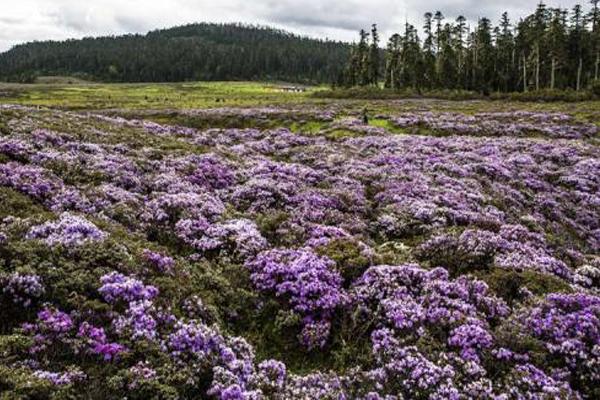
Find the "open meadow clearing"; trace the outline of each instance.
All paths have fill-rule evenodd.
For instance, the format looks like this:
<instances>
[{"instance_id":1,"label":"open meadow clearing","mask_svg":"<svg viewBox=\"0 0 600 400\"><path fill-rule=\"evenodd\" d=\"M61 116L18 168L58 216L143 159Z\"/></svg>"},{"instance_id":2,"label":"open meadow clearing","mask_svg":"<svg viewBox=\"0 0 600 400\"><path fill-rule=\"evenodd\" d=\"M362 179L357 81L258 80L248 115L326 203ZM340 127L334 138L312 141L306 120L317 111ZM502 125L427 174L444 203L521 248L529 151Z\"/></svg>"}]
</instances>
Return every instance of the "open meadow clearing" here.
<instances>
[{"instance_id":1,"label":"open meadow clearing","mask_svg":"<svg viewBox=\"0 0 600 400\"><path fill-rule=\"evenodd\" d=\"M285 92L281 85L253 83L141 84L96 85L76 84L0 85L0 390L16 398L112 398L149 399L208 398L231 399L592 399L600 397L600 108L599 102L557 103L463 102L417 99L377 101L315 99L312 87L301 93Z\"/></svg>"}]
</instances>

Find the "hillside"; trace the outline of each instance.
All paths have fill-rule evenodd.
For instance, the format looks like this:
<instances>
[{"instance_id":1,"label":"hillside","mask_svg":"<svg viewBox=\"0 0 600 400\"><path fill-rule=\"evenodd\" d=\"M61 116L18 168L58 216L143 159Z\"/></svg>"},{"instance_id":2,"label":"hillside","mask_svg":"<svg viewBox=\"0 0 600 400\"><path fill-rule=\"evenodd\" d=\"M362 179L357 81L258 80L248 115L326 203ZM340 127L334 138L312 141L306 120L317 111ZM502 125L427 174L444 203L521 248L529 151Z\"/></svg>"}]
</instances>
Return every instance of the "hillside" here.
<instances>
[{"instance_id":1,"label":"hillside","mask_svg":"<svg viewBox=\"0 0 600 400\"><path fill-rule=\"evenodd\" d=\"M216 24L200 23L149 32L145 35L129 35L110 37L86 38L78 40L35 42L19 45L0 55L0 80L27 82L40 75L76 75L107 82L168 82L198 80L282 80L302 82L329 82L339 74L349 53L349 45L339 42L325 41L302 37L283 31L270 28L238 24Z\"/></svg>"}]
</instances>

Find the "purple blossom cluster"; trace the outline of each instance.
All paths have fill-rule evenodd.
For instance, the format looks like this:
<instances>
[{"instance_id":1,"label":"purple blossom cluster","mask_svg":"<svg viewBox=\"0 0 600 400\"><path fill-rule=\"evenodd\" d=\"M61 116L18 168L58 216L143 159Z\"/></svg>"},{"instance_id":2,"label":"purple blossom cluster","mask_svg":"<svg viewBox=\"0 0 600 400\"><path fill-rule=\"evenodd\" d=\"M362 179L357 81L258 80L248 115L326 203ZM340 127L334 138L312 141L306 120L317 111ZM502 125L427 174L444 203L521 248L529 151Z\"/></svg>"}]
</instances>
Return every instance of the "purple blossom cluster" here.
<instances>
[{"instance_id":1,"label":"purple blossom cluster","mask_svg":"<svg viewBox=\"0 0 600 400\"><path fill-rule=\"evenodd\" d=\"M404 344L427 337L435 331L438 336L443 334L450 349L456 349L464 361L479 362L480 350L491 348L493 341L489 325L508 315L510 310L503 301L491 295L485 283L462 276L451 281L445 269L424 270L415 265L403 266L382 266L370 267L358 281L351 291L352 300L360 312L359 321L370 321L379 327L384 327L402 336Z\"/></svg>"},{"instance_id":2,"label":"purple blossom cluster","mask_svg":"<svg viewBox=\"0 0 600 400\"><path fill-rule=\"evenodd\" d=\"M347 301L347 297L342 287L342 279L338 272L333 269L334 263L327 258L318 256L308 249L295 250L281 249L276 249L261 253L254 259L245 264L251 272L251 279L257 289L270 293L288 302L291 309L303 317L303 330L301 336L304 343L310 348L324 346L329 334L329 320L337 308L341 306Z\"/></svg>"},{"instance_id":3,"label":"purple blossom cluster","mask_svg":"<svg viewBox=\"0 0 600 400\"><path fill-rule=\"evenodd\" d=\"M119 301L131 302L147 300L151 300L158 295L158 289L153 286L147 286L141 281L116 272L111 273L103 276L101 279L102 286L98 289L106 302L111 303L115 303Z\"/></svg>"},{"instance_id":4,"label":"purple blossom cluster","mask_svg":"<svg viewBox=\"0 0 600 400\"><path fill-rule=\"evenodd\" d=\"M54 308L46 307L37 313L37 319L35 323L27 323L23 325L24 332L32 336L33 344L28 351L33 354L42 352L52 346L56 343L64 341L68 337L74 326L73 320L70 315Z\"/></svg>"},{"instance_id":5,"label":"purple blossom cluster","mask_svg":"<svg viewBox=\"0 0 600 400\"><path fill-rule=\"evenodd\" d=\"M267 242L257 229L256 225L252 221L244 219L225 221L227 222L211 224L208 220L203 218L194 220L184 219L180 220L176 225L176 234L181 240L195 249L203 253L214 251L226 251L232 254L237 254L243 258L252 257L267 247Z\"/></svg>"},{"instance_id":6,"label":"purple blossom cluster","mask_svg":"<svg viewBox=\"0 0 600 400\"><path fill-rule=\"evenodd\" d=\"M46 292L39 276L17 273L13 273L4 277L0 277L0 282L2 285L2 293L13 303L21 306L27 308L31 306L33 302L37 300Z\"/></svg>"},{"instance_id":7,"label":"purple blossom cluster","mask_svg":"<svg viewBox=\"0 0 600 400\"><path fill-rule=\"evenodd\" d=\"M78 190L66 185L59 179L42 167L30 165L25 165L15 162L8 162L10 163L0 164L0 185L13 188L30 196L39 201L41 201L54 211L72 210L88 212L93 212L94 210L87 200Z\"/></svg>"},{"instance_id":8,"label":"purple blossom cluster","mask_svg":"<svg viewBox=\"0 0 600 400\"><path fill-rule=\"evenodd\" d=\"M41 240L49 246L61 245L67 247L79 246L89 242L99 242L104 240L108 235L84 217L75 215L68 213L62 213L57 221L50 221L43 224L32 227L27 234L27 238Z\"/></svg>"},{"instance_id":9,"label":"purple blossom cluster","mask_svg":"<svg viewBox=\"0 0 600 400\"><path fill-rule=\"evenodd\" d=\"M392 123L399 128L422 127L438 132L450 134L492 136L514 136L518 137L530 135L540 135L554 138L577 139L595 137L599 130L595 124L576 124L570 116L565 114L517 111L515 112L497 112L479 113L472 115L453 113L441 113L427 112L405 113L391 118Z\"/></svg>"},{"instance_id":10,"label":"purple blossom cluster","mask_svg":"<svg viewBox=\"0 0 600 400\"><path fill-rule=\"evenodd\" d=\"M129 390L134 390L138 389L142 382L147 382L151 381L156 380L157 374L156 370L148 365L149 364L144 362L140 362L128 369L132 376L132 380L127 386Z\"/></svg>"},{"instance_id":11,"label":"purple blossom cluster","mask_svg":"<svg viewBox=\"0 0 600 400\"><path fill-rule=\"evenodd\" d=\"M445 267L451 267L458 264L467 267L484 268L490 265L518 270L537 270L544 273L553 274L569 280L572 278L572 273L564 262L552 256L542 235L536 233L521 225L502 225L497 233L492 231L467 229L459 235L444 234L433 237L422 244L419 248L421 258Z\"/></svg>"},{"instance_id":12,"label":"purple blossom cluster","mask_svg":"<svg viewBox=\"0 0 600 400\"><path fill-rule=\"evenodd\" d=\"M54 385L59 386L65 386L69 385L86 380L87 377L86 374L78 370L74 370L61 373L42 370L37 370L33 372L33 376L39 379L46 380Z\"/></svg>"},{"instance_id":13,"label":"purple blossom cluster","mask_svg":"<svg viewBox=\"0 0 600 400\"><path fill-rule=\"evenodd\" d=\"M88 348L88 351L93 354L101 355L106 362L114 359L127 350L123 345L116 343L111 343L107 342L107 338L104 330L105 329L93 326L86 322L84 322L79 327L77 336L84 339Z\"/></svg>"},{"instance_id":14,"label":"purple blossom cluster","mask_svg":"<svg viewBox=\"0 0 600 400\"><path fill-rule=\"evenodd\" d=\"M145 248L142 255L146 262L150 265L157 270L162 273L169 273L173 271L175 265L175 261L172 257L164 255L163 254L146 249Z\"/></svg>"},{"instance_id":15,"label":"purple blossom cluster","mask_svg":"<svg viewBox=\"0 0 600 400\"><path fill-rule=\"evenodd\" d=\"M533 307L523 311L518 318L523 331L533 334L535 338L542 340L550 354L560 359L568 369L573 379L581 385L589 387L598 387L600 383L600 373L598 367L600 363L600 297L586 294L550 294L545 299L541 300Z\"/></svg>"}]
</instances>

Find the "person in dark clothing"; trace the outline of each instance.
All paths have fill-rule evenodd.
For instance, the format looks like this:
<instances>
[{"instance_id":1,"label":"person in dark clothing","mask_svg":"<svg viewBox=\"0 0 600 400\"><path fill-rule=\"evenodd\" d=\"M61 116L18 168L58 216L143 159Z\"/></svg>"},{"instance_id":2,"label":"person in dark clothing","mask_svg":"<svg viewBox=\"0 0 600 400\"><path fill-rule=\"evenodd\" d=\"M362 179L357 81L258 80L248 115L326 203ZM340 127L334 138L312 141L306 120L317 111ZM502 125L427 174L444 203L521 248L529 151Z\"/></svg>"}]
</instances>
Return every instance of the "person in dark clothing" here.
<instances>
[{"instance_id":1,"label":"person in dark clothing","mask_svg":"<svg viewBox=\"0 0 600 400\"><path fill-rule=\"evenodd\" d=\"M364 108L362 112L362 120L365 125L369 123L368 113L367 108Z\"/></svg>"}]
</instances>

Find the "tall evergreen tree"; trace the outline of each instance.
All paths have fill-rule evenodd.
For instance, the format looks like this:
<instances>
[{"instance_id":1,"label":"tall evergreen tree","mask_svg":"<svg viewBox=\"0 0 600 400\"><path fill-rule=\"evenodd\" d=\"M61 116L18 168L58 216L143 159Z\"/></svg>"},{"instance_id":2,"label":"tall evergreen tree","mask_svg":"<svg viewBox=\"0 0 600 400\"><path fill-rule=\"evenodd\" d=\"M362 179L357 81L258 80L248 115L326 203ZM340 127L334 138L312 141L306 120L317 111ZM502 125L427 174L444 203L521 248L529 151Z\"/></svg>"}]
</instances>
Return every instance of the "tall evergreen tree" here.
<instances>
[{"instance_id":1,"label":"tall evergreen tree","mask_svg":"<svg viewBox=\"0 0 600 400\"><path fill-rule=\"evenodd\" d=\"M550 83L550 89L555 89L557 86L557 73L562 67L566 60L566 28L564 21L564 14L563 10L557 8L552 11L552 18L546 34L551 62Z\"/></svg>"},{"instance_id":2,"label":"tall evergreen tree","mask_svg":"<svg viewBox=\"0 0 600 400\"><path fill-rule=\"evenodd\" d=\"M368 85L370 83L369 70L369 45L368 41L369 35L365 30L361 30L359 34L360 38L357 49L357 64L358 62L356 73L357 73L357 77L356 81L362 86Z\"/></svg>"},{"instance_id":3,"label":"tall evergreen tree","mask_svg":"<svg viewBox=\"0 0 600 400\"><path fill-rule=\"evenodd\" d=\"M398 72L400 60L401 52L401 42L402 40L400 35L396 33L391 36L388 42L386 53L385 83L385 88L395 89L399 87L398 82Z\"/></svg>"},{"instance_id":4,"label":"tall evergreen tree","mask_svg":"<svg viewBox=\"0 0 600 400\"><path fill-rule=\"evenodd\" d=\"M541 86L542 73L545 51L545 46L544 39L547 26L548 14L547 9L544 3L540 2L537 7L533 18L532 31L533 49L535 58L534 62L535 74L535 86L536 90L540 90Z\"/></svg>"},{"instance_id":5,"label":"tall evergreen tree","mask_svg":"<svg viewBox=\"0 0 600 400\"><path fill-rule=\"evenodd\" d=\"M436 52L440 53L439 52L441 48L441 38L444 16L442 12L438 10L438 11L435 12L434 19L436 23Z\"/></svg>"},{"instance_id":6,"label":"tall evergreen tree","mask_svg":"<svg viewBox=\"0 0 600 400\"><path fill-rule=\"evenodd\" d=\"M467 33L466 20L464 16L460 15L456 20L455 35L456 39L455 43L457 56L458 79L462 86L464 86L465 78L464 80L465 72L465 67L464 69L465 61L465 37Z\"/></svg>"},{"instance_id":7,"label":"tall evergreen tree","mask_svg":"<svg viewBox=\"0 0 600 400\"><path fill-rule=\"evenodd\" d=\"M379 79L379 74L381 65L380 61L379 36L377 29L377 25L373 23L371 33L371 42L369 50L368 63L368 76L369 84L374 85L378 85Z\"/></svg>"},{"instance_id":8,"label":"tall evergreen tree","mask_svg":"<svg viewBox=\"0 0 600 400\"><path fill-rule=\"evenodd\" d=\"M569 40L570 56L575 62L574 66L575 70L574 77L575 75L575 88L578 92L582 88L585 48L585 44L583 43L585 27L586 24L581 5L575 5L572 10L571 23L571 29L569 35Z\"/></svg>"},{"instance_id":9,"label":"tall evergreen tree","mask_svg":"<svg viewBox=\"0 0 600 400\"><path fill-rule=\"evenodd\" d=\"M505 92L515 90L514 83L516 77L515 70L515 41L511 23L507 12L504 12L501 18L498 31L496 36L497 58L497 71L498 77L496 89Z\"/></svg>"},{"instance_id":10,"label":"tall evergreen tree","mask_svg":"<svg viewBox=\"0 0 600 400\"><path fill-rule=\"evenodd\" d=\"M592 31L591 31L593 51L595 56L594 59L594 80L600 80L600 5L600 0L590 0L590 4L592 4L592 9L589 16L592 26Z\"/></svg>"},{"instance_id":11,"label":"tall evergreen tree","mask_svg":"<svg viewBox=\"0 0 600 400\"><path fill-rule=\"evenodd\" d=\"M425 13L423 26L424 40L421 47L416 29L407 22L403 35L394 34L388 43L385 59L385 87L399 89L406 87L432 89L436 88L473 90L485 93L493 91L507 92L552 89L583 89L598 77L600 66L600 0L591 0L591 11L585 13L580 5L576 6L570 12L559 8L549 8L541 1L532 14L522 19L514 27L507 13L503 13L497 26L493 27L488 18L481 18L473 33L463 17L458 17L454 23L443 23L444 18L441 12ZM368 79L358 79L358 84L373 84L374 80L370 74ZM372 42L369 47L369 54L375 55L376 46ZM375 31L372 36L379 38ZM360 35L370 36L364 32Z\"/></svg>"},{"instance_id":12,"label":"tall evergreen tree","mask_svg":"<svg viewBox=\"0 0 600 400\"><path fill-rule=\"evenodd\" d=\"M441 33L441 48L439 56L439 64L438 79L440 87L444 88L453 89L457 87L458 73L458 63L456 53L455 43L453 35L453 28L450 23L445 25Z\"/></svg>"},{"instance_id":13,"label":"tall evergreen tree","mask_svg":"<svg viewBox=\"0 0 600 400\"><path fill-rule=\"evenodd\" d=\"M432 89L436 84L436 66L435 43L433 28L433 15L430 11L424 14L425 23L423 27L425 38L423 44L423 61L424 69L423 71L425 86Z\"/></svg>"}]
</instances>

